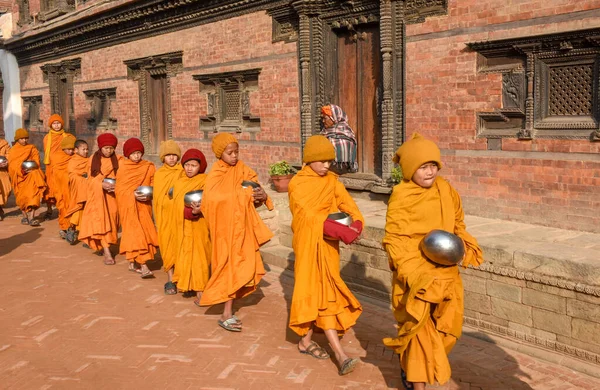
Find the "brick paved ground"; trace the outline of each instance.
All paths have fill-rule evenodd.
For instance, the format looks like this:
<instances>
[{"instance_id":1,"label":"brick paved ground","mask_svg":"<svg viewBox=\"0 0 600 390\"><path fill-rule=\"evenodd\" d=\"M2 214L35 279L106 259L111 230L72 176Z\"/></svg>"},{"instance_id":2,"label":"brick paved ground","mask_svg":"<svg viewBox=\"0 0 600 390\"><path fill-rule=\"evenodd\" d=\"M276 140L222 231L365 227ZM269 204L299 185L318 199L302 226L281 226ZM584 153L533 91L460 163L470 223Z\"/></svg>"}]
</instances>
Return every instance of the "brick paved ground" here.
<instances>
[{"instance_id":1,"label":"brick paved ground","mask_svg":"<svg viewBox=\"0 0 600 390\"><path fill-rule=\"evenodd\" d=\"M273 268L262 282L260 291L238 304L238 316L244 321L244 331L239 334L226 332L216 325L221 308L200 309L193 305L192 298L164 295L162 288L166 278L160 270L154 280L141 280L138 275L127 271L127 265L122 257L117 257L117 266L104 266L101 259L80 246L71 247L59 238L56 220L47 222L40 228L21 226L15 212L11 217L0 223L0 285L3 290L0 305L0 388L31 389L109 388L114 389L154 388L167 389L382 389L398 387L397 361L390 352L382 347L381 338L394 332L392 317L387 309L366 302L358 325L342 341L350 354L361 356L363 362L351 376L339 377L333 361L321 361L301 355L296 351L297 338L286 329L287 307L291 294L291 279ZM599 389L600 380L465 335L452 353L453 382L433 389Z\"/></svg>"}]
</instances>

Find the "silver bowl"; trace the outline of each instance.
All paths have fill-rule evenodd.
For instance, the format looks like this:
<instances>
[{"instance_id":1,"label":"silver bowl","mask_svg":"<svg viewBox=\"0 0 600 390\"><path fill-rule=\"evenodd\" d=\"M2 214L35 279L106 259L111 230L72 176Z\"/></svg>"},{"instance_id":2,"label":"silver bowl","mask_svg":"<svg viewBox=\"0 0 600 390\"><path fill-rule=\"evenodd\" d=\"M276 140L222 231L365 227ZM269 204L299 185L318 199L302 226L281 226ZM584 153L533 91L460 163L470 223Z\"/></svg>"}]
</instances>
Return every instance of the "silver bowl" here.
<instances>
[{"instance_id":1,"label":"silver bowl","mask_svg":"<svg viewBox=\"0 0 600 390\"><path fill-rule=\"evenodd\" d=\"M110 178L104 178L103 181L104 183L108 183L114 185L116 184L116 179Z\"/></svg>"},{"instance_id":2,"label":"silver bowl","mask_svg":"<svg viewBox=\"0 0 600 390\"><path fill-rule=\"evenodd\" d=\"M421 248L426 257L430 260L438 264L446 266L452 266L458 264L464 258L465 252L464 244L461 238L454 234L443 230L431 230L423 239L421 243Z\"/></svg>"},{"instance_id":3,"label":"silver bowl","mask_svg":"<svg viewBox=\"0 0 600 390\"><path fill-rule=\"evenodd\" d=\"M171 187L168 191L168 196L171 200L173 197L173 195L174 187Z\"/></svg>"},{"instance_id":4,"label":"silver bowl","mask_svg":"<svg viewBox=\"0 0 600 390\"><path fill-rule=\"evenodd\" d=\"M191 191L186 193L184 196L184 202L185 206L191 207L191 203L194 202L200 202L202 198L203 192L202 190L194 190L196 191Z\"/></svg>"},{"instance_id":5,"label":"silver bowl","mask_svg":"<svg viewBox=\"0 0 600 390\"><path fill-rule=\"evenodd\" d=\"M24 170L30 170L38 168L38 164L34 161L28 160L25 161L24 160L21 166Z\"/></svg>"},{"instance_id":6,"label":"silver bowl","mask_svg":"<svg viewBox=\"0 0 600 390\"><path fill-rule=\"evenodd\" d=\"M261 187L260 184L257 183L252 181L243 181L242 184L242 188L252 187L253 188L259 188Z\"/></svg>"},{"instance_id":7,"label":"silver bowl","mask_svg":"<svg viewBox=\"0 0 600 390\"><path fill-rule=\"evenodd\" d=\"M333 213L328 215L327 219L333 220L346 226L350 226L351 225L353 221L349 214L342 212L336 212L338 213ZM337 241L338 239L330 236L324 235L324 239Z\"/></svg>"},{"instance_id":8,"label":"silver bowl","mask_svg":"<svg viewBox=\"0 0 600 390\"><path fill-rule=\"evenodd\" d=\"M136 190L137 193L140 193L145 196L152 197L153 193L153 187L151 186L138 186Z\"/></svg>"},{"instance_id":9,"label":"silver bowl","mask_svg":"<svg viewBox=\"0 0 600 390\"><path fill-rule=\"evenodd\" d=\"M8 159L4 156L0 156L0 163L4 163L8 162Z\"/></svg>"}]
</instances>

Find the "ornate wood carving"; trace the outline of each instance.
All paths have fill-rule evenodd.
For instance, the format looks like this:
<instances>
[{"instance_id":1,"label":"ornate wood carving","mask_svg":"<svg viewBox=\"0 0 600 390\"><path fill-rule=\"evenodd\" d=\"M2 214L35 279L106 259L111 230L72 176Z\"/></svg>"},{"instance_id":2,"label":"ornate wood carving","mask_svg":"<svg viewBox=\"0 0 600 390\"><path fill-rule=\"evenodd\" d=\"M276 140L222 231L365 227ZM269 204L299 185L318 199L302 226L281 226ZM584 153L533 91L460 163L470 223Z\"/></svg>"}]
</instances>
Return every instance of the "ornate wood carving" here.
<instances>
[{"instance_id":1,"label":"ornate wood carving","mask_svg":"<svg viewBox=\"0 0 600 390\"><path fill-rule=\"evenodd\" d=\"M60 114L68 124L67 130L71 132L75 132L74 95L73 83L75 78L81 77L81 58L76 58L62 61L58 63L44 64L41 68L43 75L44 82L49 83L50 105L51 112ZM66 96L59 91L63 89L59 84L65 85L66 91Z\"/></svg>"},{"instance_id":2,"label":"ornate wood carving","mask_svg":"<svg viewBox=\"0 0 600 390\"><path fill-rule=\"evenodd\" d=\"M284 4L283 6L276 8L272 8L268 10L268 14L272 17L272 41L273 43L281 41L286 42L292 42L298 40L299 21L298 16L288 4Z\"/></svg>"},{"instance_id":3,"label":"ornate wood carving","mask_svg":"<svg viewBox=\"0 0 600 390\"><path fill-rule=\"evenodd\" d=\"M95 133L99 131L104 132L108 130L115 130L117 127L117 118L112 117L111 113L116 99L116 88L105 88L107 89L102 89L83 91L90 105L90 116L87 120L88 126L88 131Z\"/></svg>"},{"instance_id":4,"label":"ornate wood carving","mask_svg":"<svg viewBox=\"0 0 600 390\"><path fill-rule=\"evenodd\" d=\"M405 22L411 24L424 22L426 17L443 15L447 14L448 4L448 0L405 0Z\"/></svg>"},{"instance_id":5,"label":"ornate wood carving","mask_svg":"<svg viewBox=\"0 0 600 390\"><path fill-rule=\"evenodd\" d=\"M167 135L168 139L172 138L171 88L170 78L183 71L182 59L183 55L182 51L168 53L124 61L128 72L128 79L138 81L140 105L140 137L145 148L149 151L155 150L152 140L151 115L148 88L148 76L162 76L166 77L166 90L165 103Z\"/></svg>"},{"instance_id":6,"label":"ornate wood carving","mask_svg":"<svg viewBox=\"0 0 600 390\"><path fill-rule=\"evenodd\" d=\"M19 26L23 26L28 24L32 22L33 20L31 15L30 10L29 0L17 0L17 3L19 11L19 17L17 23Z\"/></svg>"},{"instance_id":7,"label":"ornate wood carving","mask_svg":"<svg viewBox=\"0 0 600 390\"><path fill-rule=\"evenodd\" d=\"M251 93L258 90L258 79L261 69L257 68L240 71L214 74L194 75L194 79L200 81L200 92L207 95L207 115L200 117L200 130L205 133L205 139L212 132L233 132L237 133L246 132L251 132L251 139L255 138L256 133L260 130L260 118L252 114L250 108L250 99Z\"/></svg>"},{"instance_id":8,"label":"ornate wood carving","mask_svg":"<svg viewBox=\"0 0 600 390\"><path fill-rule=\"evenodd\" d=\"M484 66L479 68L480 71L503 73L503 108L494 112L483 112L478 114L478 133L480 137L496 138L501 137L514 137L525 140L537 138L588 139L596 142L600 133L600 91L599 87L600 71L600 28L505 40L478 42L466 44L469 48L478 52L484 60Z\"/></svg>"},{"instance_id":9,"label":"ornate wood carving","mask_svg":"<svg viewBox=\"0 0 600 390\"><path fill-rule=\"evenodd\" d=\"M38 96L34 96L22 97L23 105L23 123L25 128L31 130L38 130L43 129L43 121L40 117L40 109L42 105L42 95Z\"/></svg>"},{"instance_id":10,"label":"ornate wood carving","mask_svg":"<svg viewBox=\"0 0 600 390\"><path fill-rule=\"evenodd\" d=\"M40 0L40 11L38 14L38 19L41 21L46 21L69 12L75 10L75 0Z\"/></svg>"}]
</instances>

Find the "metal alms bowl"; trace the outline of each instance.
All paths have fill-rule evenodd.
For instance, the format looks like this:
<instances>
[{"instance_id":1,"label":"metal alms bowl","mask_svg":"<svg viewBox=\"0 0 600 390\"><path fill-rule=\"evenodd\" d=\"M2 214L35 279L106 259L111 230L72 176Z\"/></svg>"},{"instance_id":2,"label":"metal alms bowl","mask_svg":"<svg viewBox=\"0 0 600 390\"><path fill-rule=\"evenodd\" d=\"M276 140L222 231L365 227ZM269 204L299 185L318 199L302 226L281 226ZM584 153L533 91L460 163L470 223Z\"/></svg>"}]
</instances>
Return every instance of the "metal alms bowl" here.
<instances>
[{"instance_id":1,"label":"metal alms bowl","mask_svg":"<svg viewBox=\"0 0 600 390\"><path fill-rule=\"evenodd\" d=\"M104 178L103 181L104 183L108 183L114 185L116 184L116 179L110 178Z\"/></svg>"},{"instance_id":2,"label":"metal alms bowl","mask_svg":"<svg viewBox=\"0 0 600 390\"><path fill-rule=\"evenodd\" d=\"M351 225L353 221L349 214L342 212L337 212L328 215L327 219L333 220L346 226L350 226Z\"/></svg>"},{"instance_id":3,"label":"metal alms bowl","mask_svg":"<svg viewBox=\"0 0 600 390\"><path fill-rule=\"evenodd\" d=\"M171 200L173 197L173 195L174 187L171 187L168 191L168 196Z\"/></svg>"},{"instance_id":4,"label":"metal alms bowl","mask_svg":"<svg viewBox=\"0 0 600 390\"><path fill-rule=\"evenodd\" d=\"M34 161L28 160L24 161L23 162L21 165L24 170L30 170L38 168L38 164Z\"/></svg>"},{"instance_id":5,"label":"metal alms bowl","mask_svg":"<svg viewBox=\"0 0 600 390\"><path fill-rule=\"evenodd\" d=\"M242 183L242 187L245 188L250 187L255 188L259 188L261 187L260 184L257 183L252 181L243 181Z\"/></svg>"},{"instance_id":6,"label":"metal alms bowl","mask_svg":"<svg viewBox=\"0 0 600 390\"><path fill-rule=\"evenodd\" d=\"M200 202L202 198L203 192L203 190L194 190L196 191L191 191L186 193L184 196L184 202L185 206L190 207L191 207L192 202Z\"/></svg>"},{"instance_id":7,"label":"metal alms bowl","mask_svg":"<svg viewBox=\"0 0 600 390\"><path fill-rule=\"evenodd\" d=\"M8 159L4 156L0 156L0 163L4 163L8 162Z\"/></svg>"},{"instance_id":8,"label":"metal alms bowl","mask_svg":"<svg viewBox=\"0 0 600 390\"><path fill-rule=\"evenodd\" d=\"M151 186L138 186L136 190L137 193L140 193L145 196L151 197L153 193L153 187Z\"/></svg>"},{"instance_id":9,"label":"metal alms bowl","mask_svg":"<svg viewBox=\"0 0 600 390\"><path fill-rule=\"evenodd\" d=\"M431 230L423 239L421 243L421 248L426 257L430 260L438 264L446 266L450 266L458 264L464 258L465 252L464 244L461 238L454 234L443 230Z\"/></svg>"}]
</instances>

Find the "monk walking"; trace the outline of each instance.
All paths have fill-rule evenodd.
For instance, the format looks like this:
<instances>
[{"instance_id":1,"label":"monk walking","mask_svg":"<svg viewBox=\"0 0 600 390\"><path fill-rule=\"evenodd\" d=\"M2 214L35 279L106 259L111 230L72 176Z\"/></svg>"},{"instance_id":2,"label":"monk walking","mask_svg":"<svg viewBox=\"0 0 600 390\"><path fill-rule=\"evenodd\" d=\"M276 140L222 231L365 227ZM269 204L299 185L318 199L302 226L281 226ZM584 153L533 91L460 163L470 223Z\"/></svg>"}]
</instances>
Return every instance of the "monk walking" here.
<instances>
[{"instance_id":1,"label":"monk walking","mask_svg":"<svg viewBox=\"0 0 600 390\"><path fill-rule=\"evenodd\" d=\"M258 182L258 176L254 171L239 160L239 147L237 139L228 133L221 133L213 138L212 149L218 160L214 163L206 181L204 195L201 204L201 210L208 223L212 243L211 266L211 276L200 300L201 306L225 303L224 311L218 324L228 331L240 332L242 328L241 321L233 313L233 301L248 295L255 291L265 272L259 250L260 246L272 238L273 234L260 218L255 208L263 204L273 210L273 205L262 187L254 188L250 187L242 188L242 181Z\"/></svg>"},{"instance_id":2,"label":"monk walking","mask_svg":"<svg viewBox=\"0 0 600 390\"><path fill-rule=\"evenodd\" d=\"M440 150L435 143L415 133L412 139L404 143L396 152L394 162L399 163L402 169L404 180L394 187L388 206L383 244L389 256L389 261L392 272L392 303L394 315L398 323L398 337L384 339L384 344L392 349L400 357L401 375L404 386L408 389L424 390L427 383L432 384L436 382L443 384L451 378L451 372L448 355L461 335L464 309L463 304L464 290L457 265L449 266L440 265L426 258L420 248L421 241L431 230L438 229L453 233L460 237L465 245L465 256L462 262L463 267L480 265L483 261L482 252L475 239L466 230L460 196L452 186L437 173L442 166Z\"/></svg>"},{"instance_id":3,"label":"monk walking","mask_svg":"<svg viewBox=\"0 0 600 390\"><path fill-rule=\"evenodd\" d=\"M74 146L76 139L73 135L66 133L62 139L61 143L61 147L63 155L56 159L52 164L52 169L56 190L54 194L56 201L56 205L59 212L58 220L60 229L59 234L61 238L66 239L67 231L70 225L69 218L66 217L70 201L70 192L69 185L68 166L74 152Z\"/></svg>"},{"instance_id":4,"label":"monk walking","mask_svg":"<svg viewBox=\"0 0 600 390\"><path fill-rule=\"evenodd\" d=\"M54 172L54 167L68 159L62 151L61 146L62 139L66 136L64 129L64 121L61 116L57 114L52 114L48 121L50 129L47 135L43 138L44 158L44 163L46 167L47 192L45 195L45 201L47 208L44 218L49 220L52 216L52 205L57 204L57 198L64 193L69 191L64 188L65 184L65 180L56 180Z\"/></svg>"},{"instance_id":5,"label":"monk walking","mask_svg":"<svg viewBox=\"0 0 600 390\"><path fill-rule=\"evenodd\" d=\"M172 217L173 223L169 233L174 237L174 246L176 257L173 280L177 282L177 288L183 292L194 291L197 297L193 303L200 307L200 298L209 279L211 252L211 245L208 227L206 220L201 213L200 202L192 202L191 207L184 206L184 196L189 192L204 189L207 175L204 173L207 167L207 163L204 154L196 149L189 149L183 156L181 161L185 174L175 183L173 195L174 203Z\"/></svg>"},{"instance_id":6,"label":"monk walking","mask_svg":"<svg viewBox=\"0 0 600 390\"><path fill-rule=\"evenodd\" d=\"M7 158L10 147L8 142L4 139L0 139L0 156L6 158L0 161L0 221L4 220L4 215L5 213L3 208L6 204L12 187L11 188L10 177L8 171L8 158Z\"/></svg>"},{"instance_id":7,"label":"monk walking","mask_svg":"<svg viewBox=\"0 0 600 390\"><path fill-rule=\"evenodd\" d=\"M103 179L115 179L122 156L115 155L115 148L118 143L117 137L110 133L104 133L97 137L98 150L90 157L87 183L87 199L81 219L79 231L79 239L95 251L101 251L104 256L104 265L114 265L115 261L110 251L110 245L116 244L118 239L118 216L117 203L114 192L115 185Z\"/></svg>"},{"instance_id":8,"label":"monk walking","mask_svg":"<svg viewBox=\"0 0 600 390\"><path fill-rule=\"evenodd\" d=\"M302 337L298 345L299 352L320 359L329 359L329 354L312 339L313 332L318 329L324 332L335 354L339 366L338 375L345 375L352 372L359 359L348 357L341 345L338 335L342 334L355 324L362 311L361 305L340 277L339 239L349 244L358 238L363 228L364 219L355 203L335 174L329 171L335 156L335 149L329 140L321 135L314 135L308 139L305 145L303 159L304 166L289 183L289 203L292 214L293 246L295 257L295 282L292 300L289 327ZM349 226L327 219L328 215L339 211L346 212L352 217L353 223ZM324 240L324 232L328 238Z\"/></svg>"},{"instance_id":9,"label":"monk walking","mask_svg":"<svg viewBox=\"0 0 600 390\"><path fill-rule=\"evenodd\" d=\"M116 178L115 192L118 205L119 220L122 232L120 244L120 252L129 262L129 270L141 273L141 278L150 278L155 277L145 262L154 259L158 246L158 236L152 218L152 209L151 198L135 191L140 186L152 186L156 169L153 163L142 159L144 152L144 146L138 138L130 138L124 143L123 150L125 159L120 162L119 168Z\"/></svg>"},{"instance_id":10,"label":"monk walking","mask_svg":"<svg viewBox=\"0 0 600 390\"><path fill-rule=\"evenodd\" d=\"M10 150L8 156L8 169L12 184L17 206L21 209L23 216L21 223L26 225L35 226L39 226L40 222L35 217L35 212L39 208L41 199L46 189L45 175L40 168L40 160L39 153L35 146L28 144L29 136L27 130L20 128L15 133L15 144ZM22 163L26 161L35 163L36 167L27 169L22 168Z\"/></svg>"},{"instance_id":11,"label":"monk walking","mask_svg":"<svg viewBox=\"0 0 600 390\"><path fill-rule=\"evenodd\" d=\"M181 156L181 150L174 140L168 140L161 143L159 152L159 156L164 165L156 171L154 178L153 203L154 219L157 230L161 257L163 262L163 270L168 274L168 280L164 286L164 292L168 295L172 295L177 293L177 286L172 282L174 262L176 258L174 252L177 250L170 245L174 240L174 235L170 229L171 219L172 221L173 194L168 194L172 190L174 184L180 177L182 173L182 166L178 162Z\"/></svg>"},{"instance_id":12,"label":"monk walking","mask_svg":"<svg viewBox=\"0 0 600 390\"><path fill-rule=\"evenodd\" d=\"M69 201L69 205L65 216L69 221L69 227L66 236L66 241L73 245L78 242L79 226L84 206L87 199L87 188L88 184L87 180L89 167L88 152L88 145L86 141L82 140L76 140L74 144L74 153L68 165L69 188L70 192Z\"/></svg>"}]
</instances>

